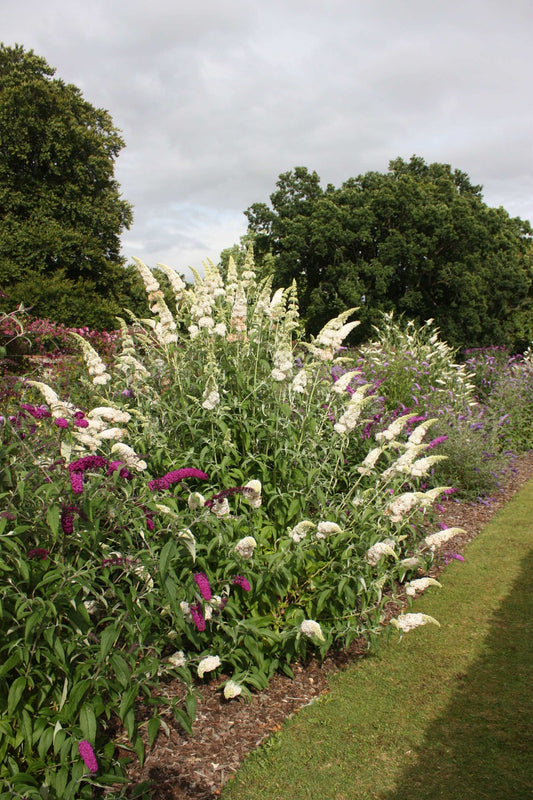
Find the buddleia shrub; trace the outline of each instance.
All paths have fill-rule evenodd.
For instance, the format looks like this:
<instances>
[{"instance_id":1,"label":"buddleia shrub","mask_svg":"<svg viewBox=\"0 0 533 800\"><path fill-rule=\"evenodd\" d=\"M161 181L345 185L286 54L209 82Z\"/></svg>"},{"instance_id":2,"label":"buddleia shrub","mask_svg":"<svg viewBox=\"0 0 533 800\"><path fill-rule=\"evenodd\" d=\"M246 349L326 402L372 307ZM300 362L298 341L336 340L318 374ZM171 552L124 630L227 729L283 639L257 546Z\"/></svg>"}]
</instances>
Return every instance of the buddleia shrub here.
<instances>
[{"instance_id":1,"label":"buddleia shrub","mask_svg":"<svg viewBox=\"0 0 533 800\"><path fill-rule=\"evenodd\" d=\"M423 326L418 326L412 321L404 322L402 318L395 320L392 313L384 313L380 326L374 326L375 339L359 348L360 363L367 378L380 381L386 409L391 411L400 407L416 407L421 411L442 406L462 408L474 399L474 373L463 364L458 363L458 352L441 339L439 330L430 318Z\"/></svg>"},{"instance_id":2,"label":"buddleia shrub","mask_svg":"<svg viewBox=\"0 0 533 800\"><path fill-rule=\"evenodd\" d=\"M344 647L360 635L372 642L388 634L382 607L398 583L424 571L432 557L431 547L419 539L412 519L427 512L446 487L423 488L427 475L442 458L425 443L433 421L404 413L364 438L362 433L376 412L374 386L341 346L356 323L351 309L332 319L312 341L302 339L295 286L272 293L269 281L258 282L250 253L239 273L231 259L225 276L209 262L190 288L169 268L160 265L174 291L176 311L172 313L153 273L139 261L137 265L146 287L151 317L120 319L120 341L112 365L80 334L73 334L86 368L68 399L45 381L28 379L22 404L3 424L1 547L6 554L1 609L0 773L6 796L89 797L124 774L115 743L121 729L140 760L164 723L158 706L167 702L184 728L192 731L195 683L215 677L227 699L264 687L276 669L291 674L291 663L311 652L323 657L330 647ZM166 683L177 678L184 688L179 700L167 695ZM151 712L138 716L140 702Z\"/></svg>"}]
</instances>

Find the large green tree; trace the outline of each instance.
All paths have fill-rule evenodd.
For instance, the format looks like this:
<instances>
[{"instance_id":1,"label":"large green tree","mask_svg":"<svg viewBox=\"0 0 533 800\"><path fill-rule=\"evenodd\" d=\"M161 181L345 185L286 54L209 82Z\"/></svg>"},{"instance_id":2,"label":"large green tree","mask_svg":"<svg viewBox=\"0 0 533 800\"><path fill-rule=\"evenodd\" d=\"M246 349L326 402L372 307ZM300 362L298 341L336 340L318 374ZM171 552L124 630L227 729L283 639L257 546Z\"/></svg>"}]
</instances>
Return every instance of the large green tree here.
<instances>
[{"instance_id":1,"label":"large green tree","mask_svg":"<svg viewBox=\"0 0 533 800\"><path fill-rule=\"evenodd\" d=\"M127 285L123 281L123 260L120 255L120 233L132 223L131 205L123 199L114 176L114 163L124 143L108 112L94 107L84 99L78 88L54 77L55 71L44 59L20 46L8 47L0 44L0 286L5 296L0 298L0 310L11 310L22 302L31 307L33 314L69 324L101 327L115 324L114 318L128 297Z\"/></svg>"},{"instance_id":2,"label":"large green tree","mask_svg":"<svg viewBox=\"0 0 533 800\"><path fill-rule=\"evenodd\" d=\"M302 312L306 318L308 331L314 334L334 313L351 306L359 306L362 325L354 332L361 338L367 337L383 311L393 310L419 322L434 317L445 338L454 346L504 344L517 349L533 338L533 272L532 231L529 223L509 216L503 208L489 208L483 201L480 186L473 186L466 174L445 164L428 164L414 155L408 163L400 158L390 162L388 173L371 172L348 180L339 188L329 185L323 190L318 175L301 166L280 176L270 204L256 203L245 212L260 256L269 251L275 256L275 285L287 285L293 278L297 281Z\"/></svg>"}]
</instances>

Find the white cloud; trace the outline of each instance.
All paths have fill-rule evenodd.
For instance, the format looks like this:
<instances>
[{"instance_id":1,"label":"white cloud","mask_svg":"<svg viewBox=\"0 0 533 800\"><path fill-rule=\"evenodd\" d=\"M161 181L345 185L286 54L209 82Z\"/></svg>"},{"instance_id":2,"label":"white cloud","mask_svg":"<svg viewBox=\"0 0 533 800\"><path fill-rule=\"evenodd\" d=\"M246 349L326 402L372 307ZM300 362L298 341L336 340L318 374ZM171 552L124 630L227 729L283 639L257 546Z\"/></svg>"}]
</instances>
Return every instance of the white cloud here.
<instances>
[{"instance_id":1,"label":"white cloud","mask_svg":"<svg viewBox=\"0 0 533 800\"><path fill-rule=\"evenodd\" d=\"M217 260L220 250L236 241L247 227L243 211L252 203L267 200L280 173L302 164L336 185L369 169L385 171L391 158L416 154L428 161L442 161L468 173L474 183L483 184L485 201L522 217L533 219L533 156L530 145L533 116L530 102L532 5L530 0L435 0L375 0L224 0L151 0L94 0L90 3L70 0L2 0L2 40L7 44L20 43L45 57L63 80L77 84L91 103L108 109L128 145L118 160L116 174L125 197L134 205L134 225L124 237L124 252L152 263L163 261L183 272L190 263L198 268L206 256Z\"/></svg>"}]
</instances>

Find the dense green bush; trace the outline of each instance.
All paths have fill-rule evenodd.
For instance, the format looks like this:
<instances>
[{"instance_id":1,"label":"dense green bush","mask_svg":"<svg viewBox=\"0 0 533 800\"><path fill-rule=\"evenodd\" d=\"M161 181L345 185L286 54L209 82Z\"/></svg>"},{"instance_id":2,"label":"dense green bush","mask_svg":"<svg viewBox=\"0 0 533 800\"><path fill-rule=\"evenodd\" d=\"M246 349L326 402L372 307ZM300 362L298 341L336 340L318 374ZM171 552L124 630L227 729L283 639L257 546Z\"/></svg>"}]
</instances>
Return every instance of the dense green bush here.
<instances>
[{"instance_id":1,"label":"dense green bush","mask_svg":"<svg viewBox=\"0 0 533 800\"><path fill-rule=\"evenodd\" d=\"M276 669L291 673L291 663L310 649L320 654L362 635L372 642L387 633L382 611L387 592L429 563L432 544L421 541L411 523L413 516L429 508L445 487L422 488L439 457L426 452L425 437L431 424L408 413L375 430L372 440L360 435L380 405L372 383L364 383L355 362L338 348L353 326L349 311L330 321L312 342L302 341L294 288L271 295L269 284L256 282L251 256L238 275L231 260L225 280L211 264L190 289L169 269L178 313L171 314L152 272L139 262L153 316L122 326L120 345L110 368L85 339L75 334L88 370L66 400L44 382L28 381L23 404L4 423L0 489L5 510L1 518L4 581L1 592L0 745L4 797L86 797L121 776L113 736L122 724L137 755L143 759L143 727L151 744L162 724L159 709L168 677L183 681L183 699L173 703L177 720L189 730L194 711L194 682L214 672L227 698L264 686ZM134 711L141 699L149 711L143 723Z\"/></svg>"}]
</instances>

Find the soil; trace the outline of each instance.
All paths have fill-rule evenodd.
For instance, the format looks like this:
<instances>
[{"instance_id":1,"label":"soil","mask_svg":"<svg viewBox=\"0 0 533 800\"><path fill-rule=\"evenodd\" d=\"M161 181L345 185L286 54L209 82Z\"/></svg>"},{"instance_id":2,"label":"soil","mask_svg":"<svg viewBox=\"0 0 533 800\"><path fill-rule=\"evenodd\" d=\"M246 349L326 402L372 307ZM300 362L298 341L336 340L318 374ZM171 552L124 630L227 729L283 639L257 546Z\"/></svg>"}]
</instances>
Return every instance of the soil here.
<instances>
[{"instance_id":1,"label":"soil","mask_svg":"<svg viewBox=\"0 0 533 800\"><path fill-rule=\"evenodd\" d=\"M171 712L162 715L168 730L160 732L142 767L136 761L131 763L128 772L131 792L145 781L151 786L152 800L211 800L219 796L223 786L232 776L246 756L280 728L285 719L326 692L330 676L361 658L367 650L364 640L357 640L345 651L329 654L323 662L313 659L293 666L294 680L280 674L273 677L268 689L247 699L224 700L220 688L229 676L222 676L199 687L197 713L191 737L175 721ZM479 502L461 502L448 499L437 513L438 521L449 527L461 527L467 531L446 544L429 573L433 578L445 569L445 553L460 553L488 522L491 518L533 475L533 451L515 460L505 483L495 496ZM183 687L176 683L166 685L166 693L171 696L183 696ZM400 612L402 597L398 602L389 602L387 609L389 617Z\"/></svg>"}]
</instances>

